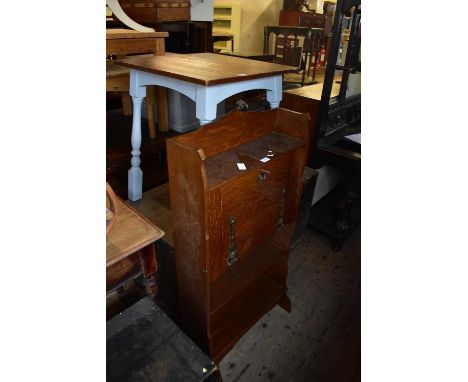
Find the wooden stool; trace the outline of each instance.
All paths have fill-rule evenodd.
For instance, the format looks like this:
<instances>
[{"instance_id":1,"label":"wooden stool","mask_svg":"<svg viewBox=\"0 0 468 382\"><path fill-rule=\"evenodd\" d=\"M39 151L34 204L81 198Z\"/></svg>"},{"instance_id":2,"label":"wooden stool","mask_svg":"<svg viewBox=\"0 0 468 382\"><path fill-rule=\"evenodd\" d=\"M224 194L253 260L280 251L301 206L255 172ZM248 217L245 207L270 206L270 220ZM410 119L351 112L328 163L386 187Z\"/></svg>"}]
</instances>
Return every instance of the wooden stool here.
<instances>
[{"instance_id":1,"label":"wooden stool","mask_svg":"<svg viewBox=\"0 0 468 382\"><path fill-rule=\"evenodd\" d=\"M106 245L106 292L109 293L115 290L127 282L141 275L144 277L145 292L150 295L155 295L157 290L157 285L154 275L157 269L154 242L164 236L164 232L159 228L118 198L118 214L114 225L107 236Z\"/></svg>"}]
</instances>

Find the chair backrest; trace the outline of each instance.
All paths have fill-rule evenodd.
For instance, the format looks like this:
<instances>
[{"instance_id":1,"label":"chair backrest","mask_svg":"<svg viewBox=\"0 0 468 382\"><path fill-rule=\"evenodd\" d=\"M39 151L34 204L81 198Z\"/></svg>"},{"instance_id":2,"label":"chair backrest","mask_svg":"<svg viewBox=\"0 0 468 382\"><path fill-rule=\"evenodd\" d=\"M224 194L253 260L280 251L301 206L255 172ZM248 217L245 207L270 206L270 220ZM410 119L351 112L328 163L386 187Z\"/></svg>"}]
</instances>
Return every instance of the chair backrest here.
<instances>
[{"instance_id":1,"label":"chair backrest","mask_svg":"<svg viewBox=\"0 0 468 382\"><path fill-rule=\"evenodd\" d=\"M274 62L277 63L296 67L300 67L301 58L303 49L303 43L302 45L298 36L293 34L290 34L285 31L275 35L273 51L275 56Z\"/></svg>"},{"instance_id":2,"label":"chair backrest","mask_svg":"<svg viewBox=\"0 0 468 382\"><path fill-rule=\"evenodd\" d=\"M272 50L275 55L275 62L288 65L299 67L301 63L301 59L308 60L312 54L317 54L323 35L323 29L317 28L312 28L288 26L266 26L264 29L264 54L268 54Z\"/></svg>"}]
</instances>

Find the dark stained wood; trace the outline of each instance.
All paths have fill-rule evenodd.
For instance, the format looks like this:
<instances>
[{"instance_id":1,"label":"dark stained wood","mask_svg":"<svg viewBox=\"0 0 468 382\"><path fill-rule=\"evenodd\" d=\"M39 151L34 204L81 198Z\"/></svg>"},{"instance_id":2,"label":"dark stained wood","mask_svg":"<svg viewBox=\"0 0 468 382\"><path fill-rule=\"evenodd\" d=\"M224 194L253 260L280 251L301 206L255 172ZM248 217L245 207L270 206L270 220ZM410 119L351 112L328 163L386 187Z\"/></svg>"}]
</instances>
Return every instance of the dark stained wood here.
<instances>
[{"instance_id":1,"label":"dark stained wood","mask_svg":"<svg viewBox=\"0 0 468 382\"><path fill-rule=\"evenodd\" d=\"M321 28L326 29L328 34L330 28L327 23L327 15L319 14L315 13L292 10L280 10L279 17L279 25L284 26L297 26L306 27Z\"/></svg>"},{"instance_id":2,"label":"dark stained wood","mask_svg":"<svg viewBox=\"0 0 468 382\"><path fill-rule=\"evenodd\" d=\"M141 273L141 265L139 255L137 252L128 256L113 264L106 267L106 292L109 293L127 282L132 279L138 277Z\"/></svg>"},{"instance_id":3,"label":"dark stained wood","mask_svg":"<svg viewBox=\"0 0 468 382\"><path fill-rule=\"evenodd\" d=\"M126 13L129 17L139 23L146 25L149 23L184 20L190 20L190 10L191 4L190 0L120 0L119 2Z\"/></svg>"},{"instance_id":4,"label":"dark stained wood","mask_svg":"<svg viewBox=\"0 0 468 382\"><path fill-rule=\"evenodd\" d=\"M236 82L241 80L245 80L293 72L297 69L288 66L252 60L248 60L243 58L233 57L210 53L197 53L193 54L174 54L157 57L132 57L114 61L116 64L148 72L207 86L218 84Z\"/></svg>"},{"instance_id":5,"label":"dark stained wood","mask_svg":"<svg viewBox=\"0 0 468 382\"><path fill-rule=\"evenodd\" d=\"M170 193L180 318L183 329L217 362L259 318L279 302L285 309L290 310L289 300L286 294L287 257L302 190L301 178L311 134L308 115L279 109L262 112L233 112L223 118L196 131L167 140ZM230 266L227 261L235 240L238 257ZM241 161L247 163L248 171L240 171L235 164ZM236 220L233 225L229 221L232 215ZM263 171L266 176L262 179L258 177ZM274 156L267 157L269 148ZM261 158L269 158L264 164Z\"/></svg>"}]
</instances>

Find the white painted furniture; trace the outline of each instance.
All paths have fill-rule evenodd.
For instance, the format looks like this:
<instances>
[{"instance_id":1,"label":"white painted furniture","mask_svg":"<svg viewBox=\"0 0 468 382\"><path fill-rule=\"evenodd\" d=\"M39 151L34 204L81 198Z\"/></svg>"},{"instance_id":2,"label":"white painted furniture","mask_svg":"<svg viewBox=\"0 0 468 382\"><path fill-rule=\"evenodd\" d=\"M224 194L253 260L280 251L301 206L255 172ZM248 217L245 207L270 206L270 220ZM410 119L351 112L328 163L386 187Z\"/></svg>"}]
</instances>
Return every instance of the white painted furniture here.
<instances>
[{"instance_id":1,"label":"white painted furniture","mask_svg":"<svg viewBox=\"0 0 468 382\"><path fill-rule=\"evenodd\" d=\"M123 24L132 29L141 32L156 32L153 28L146 27L138 23L133 20L124 12L119 3L118 0L106 0L107 5L112 12Z\"/></svg>"},{"instance_id":2,"label":"white painted furniture","mask_svg":"<svg viewBox=\"0 0 468 382\"><path fill-rule=\"evenodd\" d=\"M235 94L245 91L256 89L266 89L267 98L272 108L277 108L282 98L282 75L297 70L288 66L209 53L198 53L196 54L169 54L157 57L132 57L116 61L115 63L130 68L130 94L133 100L133 119L131 140L132 148L131 168L128 173L128 200L135 201L141 199L143 175L140 165L141 129L141 103L146 94L146 86L155 85L169 88L179 92L193 100L196 105L196 115L202 126L216 119L217 107L218 103Z\"/></svg>"}]
</instances>

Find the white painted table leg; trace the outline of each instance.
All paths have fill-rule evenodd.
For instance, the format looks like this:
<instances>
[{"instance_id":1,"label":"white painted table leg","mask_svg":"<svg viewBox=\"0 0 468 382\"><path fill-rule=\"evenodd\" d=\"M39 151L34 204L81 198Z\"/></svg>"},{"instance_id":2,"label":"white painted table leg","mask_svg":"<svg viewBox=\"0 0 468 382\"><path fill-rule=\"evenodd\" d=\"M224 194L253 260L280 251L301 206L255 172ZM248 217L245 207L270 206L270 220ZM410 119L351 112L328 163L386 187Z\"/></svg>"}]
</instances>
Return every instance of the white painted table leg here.
<instances>
[{"instance_id":1,"label":"white painted table leg","mask_svg":"<svg viewBox=\"0 0 468 382\"><path fill-rule=\"evenodd\" d=\"M218 102L216 88L214 87L207 87L199 86L196 90L196 96L195 100L196 106L196 117L200 120L200 125L204 125L209 123L215 120L217 115L217 106Z\"/></svg>"},{"instance_id":2,"label":"white painted table leg","mask_svg":"<svg viewBox=\"0 0 468 382\"><path fill-rule=\"evenodd\" d=\"M140 150L142 138L141 137L141 105L144 97L132 97L133 103L133 118L131 138L132 152L131 150L132 157L131 162L132 166L128 172L128 199L132 201L138 200L142 198L142 189L143 173L140 167L141 160L140 159Z\"/></svg>"},{"instance_id":3,"label":"white painted table leg","mask_svg":"<svg viewBox=\"0 0 468 382\"><path fill-rule=\"evenodd\" d=\"M282 99L282 76L276 76L273 80L273 85L271 89L272 90L267 90L267 100L269 103L272 109L277 108L278 108L280 103Z\"/></svg>"}]
</instances>

